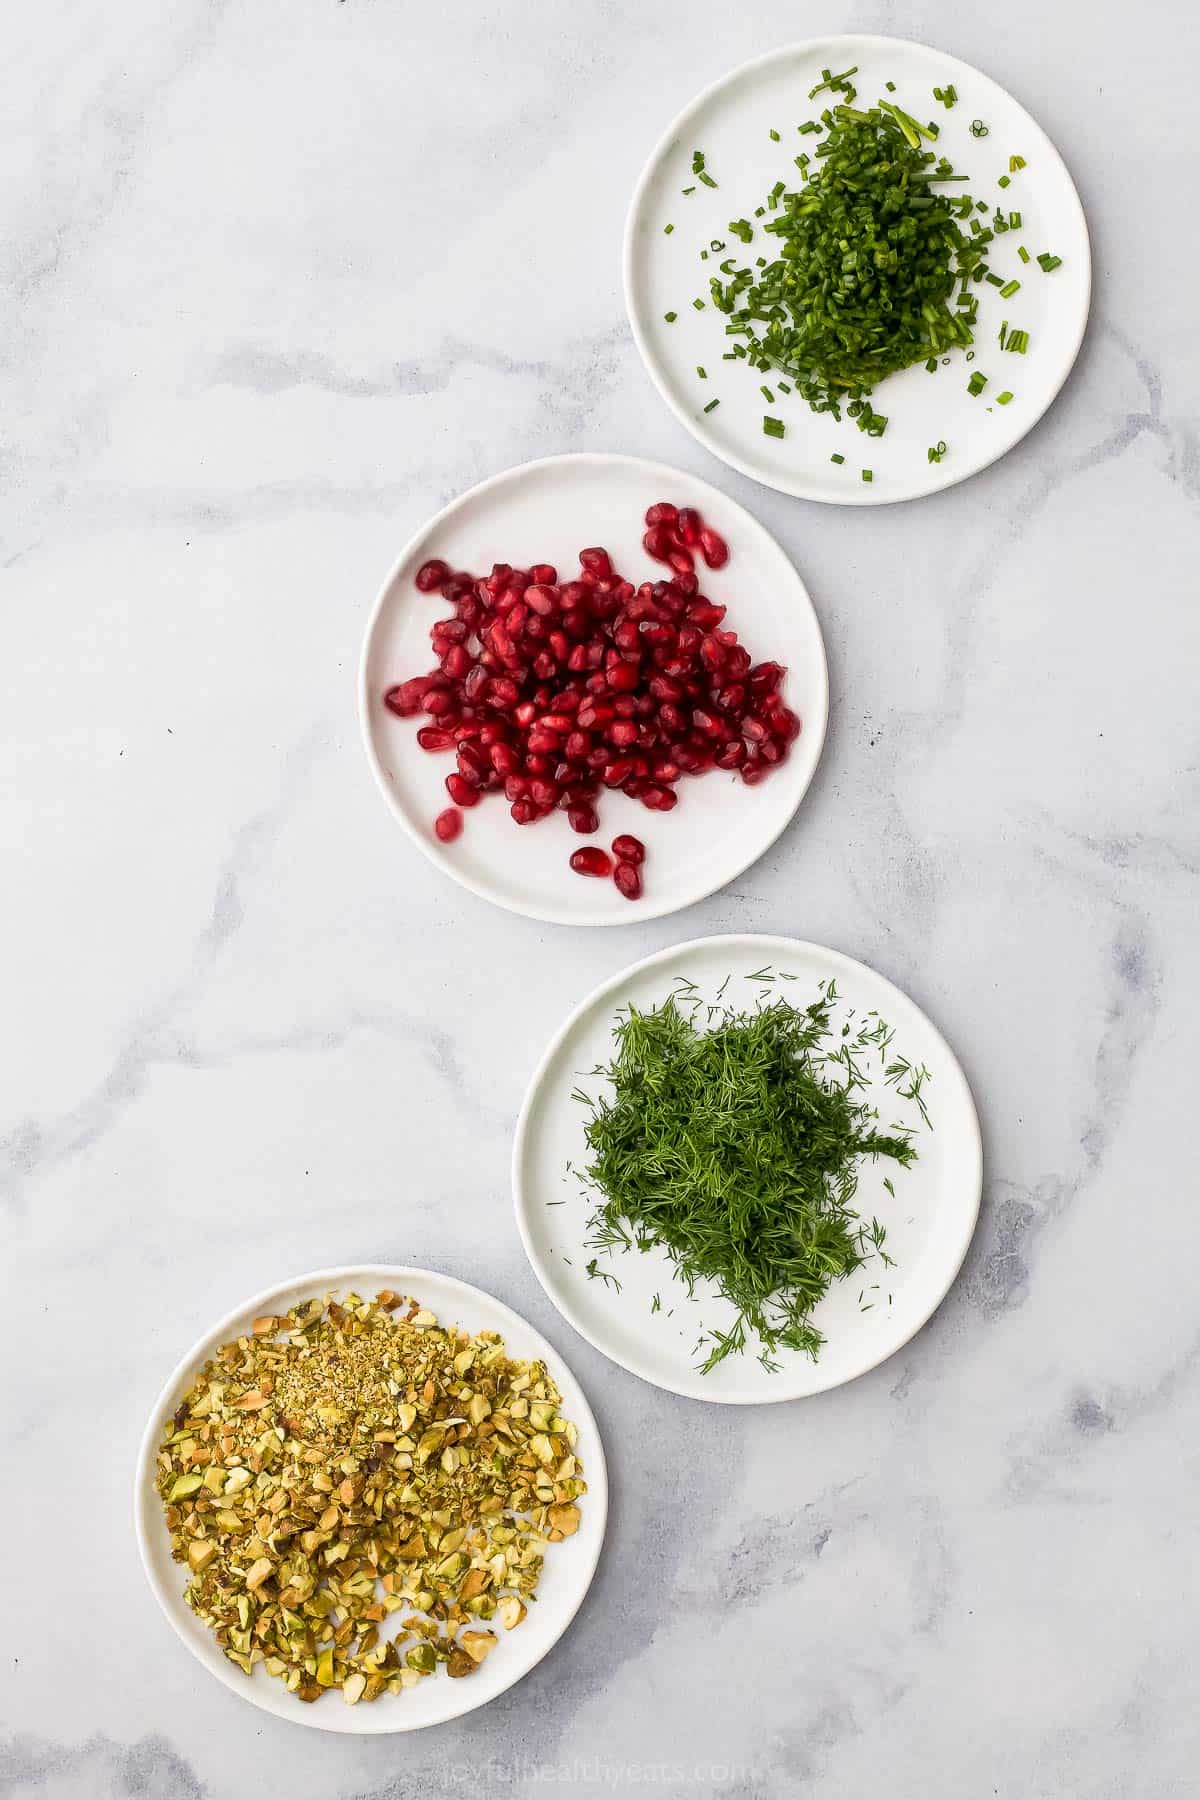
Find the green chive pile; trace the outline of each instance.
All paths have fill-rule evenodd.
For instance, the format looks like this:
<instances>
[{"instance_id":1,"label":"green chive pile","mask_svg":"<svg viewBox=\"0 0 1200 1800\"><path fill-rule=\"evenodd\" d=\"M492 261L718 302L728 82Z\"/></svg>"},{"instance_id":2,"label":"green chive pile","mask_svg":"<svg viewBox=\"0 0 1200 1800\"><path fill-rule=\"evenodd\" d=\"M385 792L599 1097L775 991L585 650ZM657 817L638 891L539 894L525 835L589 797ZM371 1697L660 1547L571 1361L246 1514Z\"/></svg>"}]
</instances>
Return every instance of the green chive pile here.
<instances>
[{"instance_id":1,"label":"green chive pile","mask_svg":"<svg viewBox=\"0 0 1200 1800\"><path fill-rule=\"evenodd\" d=\"M756 1337L765 1367L780 1347L817 1357L824 1339L810 1315L832 1283L859 1268L874 1251L888 1263L882 1225L863 1222L852 1207L863 1157L909 1165L917 1154L906 1127L877 1130L875 1113L861 1097L870 1061L878 1061L885 1080L927 1117L921 1093L927 1072L889 1053L892 1033L875 1014L853 1026L836 1024L831 1013L837 990L828 982L817 1001L802 1009L780 1001L742 1012L671 1001L649 1012L631 1008L617 1017L615 1059L604 1071L612 1091L594 1101L586 1132L591 1158L585 1177L600 1199L590 1220L589 1247L607 1252L664 1247L690 1294L700 1281L711 1282L737 1312L732 1326L704 1334L706 1372ZM611 1279L593 1260L588 1272Z\"/></svg>"},{"instance_id":2,"label":"green chive pile","mask_svg":"<svg viewBox=\"0 0 1200 1800\"><path fill-rule=\"evenodd\" d=\"M866 111L841 103L821 115L825 133L813 157L799 157L803 184L789 193L780 182L759 210L764 232L780 240L778 255L759 266L736 268L728 260L711 283L712 301L727 318L727 334L741 340L733 351L761 370L788 375L811 408L841 417L843 405L869 435L881 436L887 419L871 409L867 397L881 380L895 372L971 343L977 303L969 285L980 276L991 230L966 229L978 203L949 184L959 181L948 161L923 147L937 132L886 100Z\"/></svg>"}]
</instances>

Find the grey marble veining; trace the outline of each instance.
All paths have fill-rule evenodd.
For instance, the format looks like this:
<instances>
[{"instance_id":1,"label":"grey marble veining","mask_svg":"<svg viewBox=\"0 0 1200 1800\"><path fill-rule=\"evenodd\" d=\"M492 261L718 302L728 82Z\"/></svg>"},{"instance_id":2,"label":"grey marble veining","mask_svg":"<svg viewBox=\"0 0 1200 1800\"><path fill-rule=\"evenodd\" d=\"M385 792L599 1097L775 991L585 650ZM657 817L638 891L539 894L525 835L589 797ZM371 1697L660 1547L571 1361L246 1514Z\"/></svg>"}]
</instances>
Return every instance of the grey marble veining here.
<instances>
[{"instance_id":1,"label":"grey marble veining","mask_svg":"<svg viewBox=\"0 0 1200 1800\"><path fill-rule=\"evenodd\" d=\"M1200 1330L1191 1081L1197 1058L1197 361L1193 326L1196 20L1181 3L966 9L941 1L701 9L682 0L536 0L423 8L398 0L50 1L10 17L0 183L0 516L4 894L0 1219L6 1347L0 1425L6 1565L1 1800L390 1800L664 1789L704 1797L1169 1800L1200 1794L1197 1674ZM574 1363L607 1434L614 1486L609 1544L588 1603L555 1654L493 1706L452 1726L393 1740L328 1739L261 1716L206 1678L164 1624L142 1578L130 1526L130 1468L148 1405L181 1350L237 1298L298 1269L370 1258L431 1263L486 1286L529 1315ZM570 933L502 915L442 880L388 823L357 743L352 679L369 599L400 543L430 511L487 473L535 455L624 448L698 471L752 507L796 558L822 615L834 702L825 761L793 829L735 885L685 915L619 933ZM972 1079L986 1133L986 1207L965 1272L932 1324L896 1359L848 1388L787 1409L734 1412L671 1399L606 1364L559 1321L530 1275L511 1224L507 1152L526 1073L567 1006L603 975L662 944L724 928L791 932L845 948L903 984L946 1030ZM932 500L864 513L794 503L711 463L659 403L628 340L619 287L619 238L631 184L665 120L723 69L794 37L843 29L904 32L981 64L1048 126L1078 181L1095 240L1096 305L1077 371L1043 424L996 468Z\"/></svg>"}]
</instances>

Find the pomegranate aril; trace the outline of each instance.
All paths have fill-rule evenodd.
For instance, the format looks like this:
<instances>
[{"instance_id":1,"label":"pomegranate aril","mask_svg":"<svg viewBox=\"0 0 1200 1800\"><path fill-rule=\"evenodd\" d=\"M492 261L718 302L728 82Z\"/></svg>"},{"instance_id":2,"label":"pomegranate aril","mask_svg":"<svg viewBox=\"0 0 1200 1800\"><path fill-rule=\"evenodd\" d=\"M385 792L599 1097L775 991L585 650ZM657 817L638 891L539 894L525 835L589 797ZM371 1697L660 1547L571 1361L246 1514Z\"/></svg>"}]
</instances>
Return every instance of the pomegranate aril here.
<instances>
[{"instance_id":1,"label":"pomegranate aril","mask_svg":"<svg viewBox=\"0 0 1200 1800\"><path fill-rule=\"evenodd\" d=\"M454 731L432 726L427 726L420 729L417 734L417 742L422 749L431 753L445 750L454 746L456 740Z\"/></svg>"},{"instance_id":2,"label":"pomegranate aril","mask_svg":"<svg viewBox=\"0 0 1200 1800\"><path fill-rule=\"evenodd\" d=\"M643 805L652 810L659 811L668 811L673 809L678 802L678 796L673 789L652 784L644 789L641 795Z\"/></svg>"},{"instance_id":3,"label":"pomegranate aril","mask_svg":"<svg viewBox=\"0 0 1200 1800\"><path fill-rule=\"evenodd\" d=\"M741 769L741 778L748 785L756 785L762 781L769 772L768 766L756 757L748 757Z\"/></svg>"},{"instance_id":4,"label":"pomegranate aril","mask_svg":"<svg viewBox=\"0 0 1200 1800\"><path fill-rule=\"evenodd\" d=\"M617 719L607 728L606 735L610 743L617 748L632 748L639 740L641 734L636 723L630 719Z\"/></svg>"},{"instance_id":5,"label":"pomegranate aril","mask_svg":"<svg viewBox=\"0 0 1200 1800\"><path fill-rule=\"evenodd\" d=\"M462 680L475 666L469 651L461 644L450 645L442 657L441 662L444 673L453 680Z\"/></svg>"},{"instance_id":6,"label":"pomegranate aril","mask_svg":"<svg viewBox=\"0 0 1200 1800\"><path fill-rule=\"evenodd\" d=\"M645 552L657 561L666 562L676 547L669 527L662 525L653 525L645 533L642 541Z\"/></svg>"},{"instance_id":7,"label":"pomegranate aril","mask_svg":"<svg viewBox=\"0 0 1200 1800\"><path fill-rule=\"evenodd\" d=\"M451 572L447 564L439 559L430 559L418 569L415 579L415 584L420 592L427 593L439 590L450 580Z\"/></svg>"},{"instance_id":8,"label":"pomegranate aril","mask_svg":"<svg viewBox=\"0 0 1200 1800\"><path fill-rule=\"evenodd\" d=\"M721 535L710 527L704 527L700 533L700 548L706 564L710 569L719 569L727 563L729 556L728 547Z\"/></svg>"},{"instance_id":9,"label":"pomegranate aril","mask_svg":"<svg viewBox=\"0 0 1200 1800\"><path fill-rule=\"evenodd\" d=\"M688 549L677 547L671 551L667 559L669 564L677 573L684 574L690 572L694 567L693 559Z\"/></svg>"},{"instance_id":10,"label":"pomegranate aril","mask_svg":"<svg viewBox=\"0 0 1200 1800\"><path fill-rule=\"evenodd\" d=\"M621 834L612 840L611 848L615 857L622 861L639 865L644 861L646 853L644 844L637 838L629 834Z\"/></svg>"},{"instance_id":11,"label":"pomegranate aril","mask_svg":"<svg viewBox=\"0 0 1200 1800\"><path fill-rule=\"evenodd\" d=\"M597 846L585 846L571 854L570 867L579 874L595 877L606 877L612 872L613 866L612 861L608 854Z\"/></svg>"},{"instance_id":12,"label":"pomegranate aril","mask_svg":"<svg viewBox=\"0 0 1200 1800\"><path fill-rule=\"evenodd\" d=\"M716 758L716 765L723 769L736 769L744 762L747 754L745 744L738 739L734 739L722 747Z\"/></svg>"},{"instance_id":13,"label":"pomegranate aril","mask_svg":"<svg viewBox=\"0 0 1200 1800\"><path fill-rule=\"evenodd\" d=\"M555 589L535 583L525 590L525 603L532 612L542 617L548 617L557 612L559 607L559 597Z\"/></svg>"},{"instance_id":14,"label":"pomegranate aril","mask_svg":"<svg viewBox=\"0 0 1200 1800\"><path fill-rule=\"evenodd\" d=\"M414 716L424 708L424 701L429 679L420 677L411 679L387 690L384 696L384 702L388 709L398 716L403 717Z\"/></svg>"},{"instance_id":15,"label":"pomegranate aril","mask_svg":"<svg viewBox=\"0 0 1200 1800\"><path fill-rule=\"evenodd\" d=\"M424 700L424 709L430 716L447 718L452 715L457 715L458 710L454 697L448 689L436 688L426 693Z\"/></svg>"},{"instance_id":16,"label":"pomegranate aril","mask_svg":"<svg viewBox=\"0 0 1200 1800\"><path fill-rule=\"evenodd\" d=\"M648 527L662 524L673 525L678 517L678 509L672 503L661 502L650 505L645 515L645 523Z\"/></svg>"},{"instance_id":17,"label":"pomegranate aril","mask_svg":"<svg viewBox=\"0 0 1200 1800\"><path fill-rule=\"evenodd\" d=\"M578 555L581 567L586 573L599 579L611 577L612 567L608 553L602 547L583 549Z\"/></svg>"},{"instance_id":18,"label":"pomegranate aril","mask_svg":"<svg viewBox=\"0 0 1200 1800\"><path fill-rule=\"evenodd\" d=\"M567 810L568 822L573 830L584 836L593 833L599 828L599 818L594 808L589 804L571 805Z\"/></svg>"},{"instance_id":19,"label":"pomegranate aril","mask_svg":"<svg viewBox=\"0 0 1200 1800\"><path fill-rule=\"evenodd\" d=\"M463 822L461 811L454 807L448 807L438 814L434 822L435 834L440 842L447 843L454 841L461 833Z\"/></svg>"},{"instance_id":20,"label":"pomegranate aril","mask_svg":"<svg viewBox=\"0 0 1200 1800\"><path fill-rule=\"evenodd\" d=\"M553 565L539 564L534 564L529 571L533 583L545 586L554 587L557 583L557 570Z\"/></svg>"},{"instance_id":21,"label":"pomegranate aril","mask_svg":"<svg viewBox=\"0 0 1200 1800\"><path fill-rule=\"evenodd\" d=\"M642 894L642 879L640 869L633 861L617 861L613 875L614 883L622 895L629 900L636 900Z\"/></svg>"},{"instance_id":22,"label":"pomegranate aril","mask_svg":"<svg viewBox=\"0 0 1200 1800\"><path fill-rule=\"evenodd\" d=\"M445 781L446 790L457 806L469 808L475 806L481 797L479 788L467 780L460 772L450 774Z\"/></svg>"},{"instance_id":23,"label":"pomegranate aril","mask_svg":"<svg viewBox=\"0 0 1200 1800\"><path fill-rule=\"evenodd\" d=\"M699 544L703 527L703 522L698 511L692 508L682 508L678 513L676 524L676 536L682 544L693 547Z\"/></svg>"},{"instance_id":24,"label":"pomegranate aril","mask_svg":"<svg viewBox=\"0 0 1200 1800\"><path fill-rule=\"evenodd\" d=\"M605 668L609 687L618 692L631 692L639 685L640 675L637 663L623 659Z\"/></svg>"}]
</instances>

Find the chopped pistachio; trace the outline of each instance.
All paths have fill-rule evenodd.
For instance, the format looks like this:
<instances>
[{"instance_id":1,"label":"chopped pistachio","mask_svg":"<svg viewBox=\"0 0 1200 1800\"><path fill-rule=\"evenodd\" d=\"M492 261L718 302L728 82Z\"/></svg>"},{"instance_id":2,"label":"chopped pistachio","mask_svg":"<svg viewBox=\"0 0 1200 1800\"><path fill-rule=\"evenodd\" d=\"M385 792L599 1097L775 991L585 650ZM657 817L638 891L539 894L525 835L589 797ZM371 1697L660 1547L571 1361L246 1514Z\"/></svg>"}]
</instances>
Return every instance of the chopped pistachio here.
<instances>
[{"instance_id":1,"label":"chopped pistachio","mask_svg":"<svg viewBox=\"0 0 1200 1800\"><path fill-rule=\"evenodd\" d=\"M259 1663L306 1704L337 1688L348 1705L404 1692L438 1670L458 1679L473 1673L497 1643L495 1631L479 1628L495 1618L508 1631L521 1622L541 1575L544 1549L577 1531L585 1486L576 1457L577 1431L559 1412L560 1397L543 1364L511 1360L496 1333L467 1334L438 1324L434 1314L388 1291L369 1301L356 1295L306 1301L283 1316L265 1315L213 1357L164 1428L156 1475L176 1558L189 1571L185 1598L233 1663L249 1675ZM400 1613L399 1635L381 1637L381 1625Z\"/></svg>"}]
</instances>

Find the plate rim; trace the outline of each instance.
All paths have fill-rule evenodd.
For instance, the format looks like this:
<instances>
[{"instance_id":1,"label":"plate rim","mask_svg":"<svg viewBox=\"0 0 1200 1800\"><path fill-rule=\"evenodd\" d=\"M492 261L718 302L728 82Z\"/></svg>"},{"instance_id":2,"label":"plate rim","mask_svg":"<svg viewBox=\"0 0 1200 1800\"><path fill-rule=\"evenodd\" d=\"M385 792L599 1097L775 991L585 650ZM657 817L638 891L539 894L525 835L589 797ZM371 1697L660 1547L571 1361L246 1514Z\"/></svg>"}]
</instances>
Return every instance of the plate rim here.
<instances>
[{"instance_id":1,"label":"plate rim","mask_svg":"<svg viewBox=\"0 0 1200 1800\"><path fill-rule=\"evenodd\" d=\"M357 700L360 731L369 766L390 813L434 868L473 894L511 914L559 926L618 929L646 923L701 903L733 882L771 849L795 818L817 774L827 737L830 706L829 662L820 618L804 577L775 535L742 503L700 476L654 459L613 451L582 451L551 455L508 466L457 494L411 534L392 563L371 606L358 663ZM556 907L514 904L439 855L406 815L377 754L371 727L371 694L367 672L373 643L388 596L418 544L466 503L509 481L554 466L567 464L623 465L655 477L690 482L722 504L733 508L782 556L795 579L812 621L817 652L813 667L819 720L810 712L804 719L801 742L812 758L806 777L793 803L769 837L715 887L704 885L682 898L659 903L638 903L629 917L589 914L582 894L580 908L569 913Z\"/></svg>"},{"instance_id":2,"label":"plate rim","mask_svg":"<svg viewBox=\"0 0 1200 1800\"><path fill-rule=\"evenodd\" d=\"M902 504L946 491L1001 461L1035 429L1060 394L1076 364L1090 318L1093 283L1093 256L1087 218L1076 184L1064 158L1042 125L1009 90L979 67L923 41L883 34L835 33L793 41L737 65L706 86L674 118L653 145L640 172L626 216L622 247L622 284L627 318L643 367L659 395L692 438L718 461L773 491L820 504L861 507ZM996 88L1028 121L1039 137L1038 154L1047 151L1065 179L1069 199L1076 208L1084 242L1083 305L1075 340L1046 396L1013 442L965 468L940 463L930 466L930 473L899 493L875 491L870 484L848 487L844 494L816 490L802 480L787 480L740 456L721 451L702 423L692 417L669 390L660 374L635 307L633 271L636 220L654 171L690 119L728 84L784 59L820 46L865 46L876 52L895 45L927 54Z\"/></svg>"},{"instance_id":3,"label":"plate rim","mask_svg":"<svg viewBox=\"0 0 1200 1800\"><path fill-rule=\"evenodd\" d=\"M715 933L663 948L633 963L599 983L575 1006L546 1046L527 1084L516 1126L512 1157L512 1184L517 1228L529 1262L549 1300L571 1328L606 1358L654 1387L686 1398L721 1405L772 1405L812 1399L860 1378L898 1353L923 1329L945 1301L959 1275L977 1227L982 1198L983 1162L982 1132L972 1089L956 1054L939 1027L910 995L868 964L845 953L810 940L765 933ZM753 945L783 953L816 953L838 969L867 974L916 1010L942 1047L961 1082L970 1136L971 1172L962 1185L973 1192L966 1221L940 1291L927 1310L881 1355L869 1354L846 1374L805 1389L762 1393L748 1389L725 1393L706 1391L698 1371L687 1383L663 1378L613 1350L584 1327L573 1313L564 1309L535 1248L526 1220L521 1168L534 1102L550 1065L574 1026L598 1001L647 969L687 952L706 949L718 943L735 950Z\"/></svg>"},{"instance_id":4,"label":"plate rim","mask_svg":"<svg viewBox=\"0 0 1200 1800\"><path fill-rule=\"evenodd\" d=\"M273 1283L226 1313L184 1353L159 1391L142 1434L135 1463L132 1497L135 1535L142 1564L150 1589L177 1637L203 1669L258 1711L292 1724L341 1736L384 1736L430 1728L458 1719L489 1704L534 1670L559 1644L589 1593L605 1542L608 1517L609 1483L602 1434L584 1390L569 1363L531 1322L486 1290L441 1271L401 1264L361 1263L314 1270ZM384 1282L433 1280L456 1292L485 1302L533 1338L554 1374L564 1371L573 1390L572 1413L589 1428L594 1446L588 1462L588 1509L598 1511L599 1527L580 1589L566 1610L556 1632L535 1661L517 1671L485 1699L470 1701L470 1688L462 1692L465 1702L431 1718L375 1723L390 1716L372 1709L359 1721L358 1709L344 1709L345 1721L336 1726L319 1716L319 1709L299 1704L294 1714L266 1703L254 1683L219 1665L209 1665L186 1633L153 1566L146 1514L159 1521L153 1482L153 1466L164 1418L189 1376L247 1317L262 1311L275 1297L300 1286L323 1292L369 1284L378 1278Z\"/></svg>"}]
</instances>

